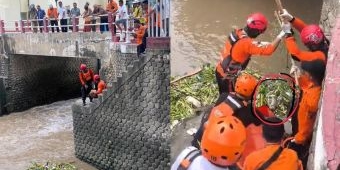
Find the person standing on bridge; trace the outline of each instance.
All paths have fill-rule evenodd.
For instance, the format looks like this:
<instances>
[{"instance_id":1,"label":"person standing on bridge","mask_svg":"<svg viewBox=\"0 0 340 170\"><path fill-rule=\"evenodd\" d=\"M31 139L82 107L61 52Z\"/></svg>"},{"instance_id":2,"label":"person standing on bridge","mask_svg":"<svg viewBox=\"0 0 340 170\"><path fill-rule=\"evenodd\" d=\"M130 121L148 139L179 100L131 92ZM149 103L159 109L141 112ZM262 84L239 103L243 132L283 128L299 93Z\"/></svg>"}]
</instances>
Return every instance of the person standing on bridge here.
<instances>
[{"instance_id":1,"label":"person standing on bridge","mask_svg":"<svg viewBox=\"0 0 340 170\"><path fill-rule=\"evenodd\" d=\"M120 42L125 41L126 34L127 28L127 22L129 17L128 15L128 11L126 5L125 5L123 0L119 0L119 8L118 10L119 20L118 20L115 22L117 27L120 31ZM123 24L123 28L121 27Z\"/></svg>"},{"instance_id":2,"label":"person standing on bridge","mask_svg":"<svg viewBox=\"0 0 340 170\"><path fill-rule=\"evenodd\" d=\"M59 5L58 10L58 17L60 21L61 27L62 32L67 32L68 29L66 25L67 25L66 10L63 6L62 2L63 1L59 0L58 5Z\"/></svg>"},{"instance_id":3,"label":"person standing on bridge","mask_svg":"<svg viewBox=\"0 0 340 170\"><path fill-rule=\"evenodd\" d=\"M278 46L280 41L285 34L282 30L279 34L271 43L255 41L254 39L265 32L268 22L266 18L263 14L259 13L253 13L248 17L246 25L243 29L236 29L231 32L226 43L222 51L221 59L217 64L215 73L219 89L220 94L224 92L228 93L234 91L234 83L236 75L242 70L246 68L249 62L252 55L261 55L268 56L272 55Z\"/></svg>"},{"instance_id":4,"label":"person standing on bridge","mask_svg":"<svg viewBox=\"0 0 340 170\"><path fill-rule=\"evenodd\" d=\"M284 124L273 126L265 124L262 126L263 136L266 142L265 148L259 150L251 153L246 159L242 170L277 170L281 169L290 170L303 170L301 162L298 158L296 152L290 149L281 147L281 143L283 139L285 130L284 129ZM276 117L271 117L266 119L271 122L280 122L283 121Z\"/></svg>"},{"instance_id":5,"label":"person standing on bridge","mask_svg":"<svg viewBox=\"0 0 340 170\"><path fill-rule=\"evenodd\" d=\"M49 8L47 14L50 21L50 25L52 30L52 33L54 33L54 29L56 26L56 31L59 32L58 17L58 13L56 8L53 8L53 5L51 4L50 3Z\"/></svg>"},{"instance_id":6,"label":"person standing on bridge","mask_svg":"<svg viewBox=\"0 0 340 170\"><path fill-rule=\"evenodd\" d=\"M84 107L86 104L86 97L88 96L90 100L91 103L93 98L89 95L89 94L93 88L94 80L94 75L92 69L86 68L88 67L84 64L81 64L80 67L79 77L82 87L81 86L81 91L83 103Z\"/></svg>"},{"instance_id":7,"label":"person standing on bridge","mask_svg":"<svg viewBox=\"0 0 340 170\"><path fill-rule=\"evenodd\" d=\"M102 15L107 15L107 11L105 10L100 6L96 4L93 7L93 16L95 17L99 17L100 19L100 32L102 33L106 31L108 31L108 16L104 16Z\"/></svg>"},{"instance_id":8,"label":"person standing on bridge","mask_svg":"<svg viewBox=\"0 0 340 170\"><path fill-rule=\"evenodd\" d=\"M105 88L106 90L106 85L104 81L102 80L101 79L99 75L97 74L95 75L94 76L94 83L95 89L93 90L91 90L90 95L92 98L97 98L99 93L100 94L102 93Z\"/></svg>"},{"instance_id":9,"label":"person standing on bridge","mask_svg":"<svg viewBox=\"0 0 340 170\"><path fill-rule=\"evenodd\" d=\"M246 131L244 126L240 120L235 117L231 116L220 116L215 119L208 122L205 129L202 139L202 143L199 149L192 146L188 147L181 152L171 167L171 170L231 170L237 168L236 163L241 156L245 147L246 135Z\"/></svg>"},{"instance_id":10,"label":"person standing on bridge","mask_svg":"<svg viewBox=\"0 0 340 170\"><path fill-rule=\"evenodd\" d=\"M73 4L73 7L70 12L72 18L75 17L79 17L81 15L80 10L77 6L77 4L75 1ZM77 18L76 21L76 30L74 30L72 31L78 32L79 28L78 23L79 25L79 18ZM73 20L71 18L71 25L73 24ZM72 29L74 28L72 27L71 27Z\"/></svg>"},{"instance_id":11,"label":"person standing on bridge","mask_svg":"<svg viewBox=\"0 0 340 170\"><path fill-rule=\"evenodd\" d=\"M37 33L38 28L37 30L38 23L37 19L38 19L37 13L37 9L36 9L34 4L32 4L29 6L29 10L27 14L27 19L31 20L31 28L33 28L33 32L36 33Z\"/></svg>"},{"instance_id":12,"label":"person standing on bridge","mask_svg":"<svg viewBox=\"0 0 340 170\"><path fill-rule=\"evenodd\" d=\"M91 24L92 20L92 12L91 8L90 8L88 3L87 2L84 6L84 11L82 15L84 19L84 32L91 32L91 26L86 24Z\"/></svg>"},{"instance_id":13,"label":"person standing on bridge","mask_svg":"<svg viewBox=\"0 0 340 170\"><path fill-rule=\"evenodd\" d=\"M111 14L112 12L113 18L113 22L115 22L116 18L116 13L118 10L118 5L115 1L111 0L108 0L108 3L106 7L106 11L110 12ZM116 25L113 26L114 32L115 35L116 33Z\"/></svg>"},{"instance_id":14,"label":"person standing on bridge","mask_svg":"<svg viewBox=\"0 0 340 170\"><path fill-rule=\"evenodd\" d=\"M43 19L44 19L46 14L44 10L42 9L41 9L40 5L37 5L37 16L39 20L38 22L41 34L43 30Z\"/></svg>"}]
</instances>

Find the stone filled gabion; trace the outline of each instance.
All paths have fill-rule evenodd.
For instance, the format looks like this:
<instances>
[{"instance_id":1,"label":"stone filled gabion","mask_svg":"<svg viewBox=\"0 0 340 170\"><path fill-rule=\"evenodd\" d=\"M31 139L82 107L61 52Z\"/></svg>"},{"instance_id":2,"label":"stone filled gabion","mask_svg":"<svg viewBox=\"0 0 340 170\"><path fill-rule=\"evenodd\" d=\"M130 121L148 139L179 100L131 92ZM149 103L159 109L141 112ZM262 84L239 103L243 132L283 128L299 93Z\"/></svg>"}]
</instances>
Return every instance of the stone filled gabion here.
<instances>
[{"instance_id":1,"label":"stone filled gabion","mask_svg":"<svg viewBox=\"0 0 340 170\"><path fill-rule=\"evenodd\" d=\"M72 107L74 120L75 153L78 158L95 166L100 169L115 170L146 169L161 170L170 168L170 114L170 96L170 91L169 87L170 77L170 60L166 57L146 56L143 61L136 61L134 65L137 71L127 71L122 78L130 77L122 83L120 87L111 87L115 90L110 94L109 88L107 93L103 94L104 100L94 109L90 106L84 107L75 105Z\"/></svg>"}]
</instances>

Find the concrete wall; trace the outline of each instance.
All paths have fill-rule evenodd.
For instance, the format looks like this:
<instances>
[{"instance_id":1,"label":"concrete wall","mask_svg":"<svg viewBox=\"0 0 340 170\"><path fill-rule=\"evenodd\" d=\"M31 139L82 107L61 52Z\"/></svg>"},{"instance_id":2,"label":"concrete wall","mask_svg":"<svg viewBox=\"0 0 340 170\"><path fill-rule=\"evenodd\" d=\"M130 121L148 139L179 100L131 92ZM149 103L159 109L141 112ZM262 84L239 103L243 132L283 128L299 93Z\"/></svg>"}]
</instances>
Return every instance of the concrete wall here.
<instances>
[{"instance_id":1,"label":"concrete wall","mask_svg":"<svg viewBox=\"0 0 340 170\"><path fill-rule=\"evenodd\" d=\"M164 53L153 53L148 51L147 56L144 56L140 59L134 59L131 67L127 67L127 72L122 73L122 77L114 83L96 100L88 106L83 107L80 99L72 106L74 123L74 131L76 150L76 156L82 160L94 165L100 169L155 169L159 170L164 169L169 169L170 157L169 129L170 121L169 109L170 105L169 98L170 68L170 64L168 52Z\"/></svg>"},{"instance_id":2,"label":"concrete wall","mask_svg":"<svg viewBox=\"0 0 340 170\"><path fill-rule=\"evenodd\" d=\"M340 9L339 7L340 5L340 1L338 0L324 0L323 3L322 11L321 12L320 25L322 26L325 33L329 40L332 34L332 31L334 27L336 22L336 18Z\"/></svg>"},{"instance_id":3,"label":"concrete wall","mask_svg":"<svg viewBox=\"0 0 340 170\"><path fill-rule=\"evenodd\" d=\"M323 170L325 169L336 170L340 169L340 99L340 78L339 74L340 70L340 57L339 53L340 35L340 19L339 15L340 5L340 1L336 0L324 0L323 5L320 23L324 30L326 35L331 41L331 45L329 51L326 72L321 101L320 99L319 107L318 120L315 126L314 133L314 137L311 144L308 168L310 170Z\"/></svg>"},{"instance_id":4,"label":"concrete wall","mask_svg":"<svg viewBox=\"0 0 340 170\"><path fill-rule=\"evenodd\" d=\"M7 34L3 35L5 43L5 49L7 53L12 54L39 55L47 56L70 57L88 57L101 58L108 57L110 53L110 44L113 49L113 45L111 42L111 33L106 32L102 34L93 32L87 33L62 33L34 34L30 33L22 34Z\"/></svg>"},{"instance_id":5,"label":"concrete wall","mask_svg":"<svg viewBox=\"0 0 340 170\"><path fill-rule=\"evenodd\" d=\"M12 55L11 55L9 57L9 67L8 78L4 81L6 85L5 89L6 97L7 111L10 112L23 110L34 106L51 103L57 101L81 96L80 95L80 84L78 76L80 63L85 63L96 72L98 72L97 63L97 59L93 58L74 58L43 56Z\"/></svg>"}]
</instances>

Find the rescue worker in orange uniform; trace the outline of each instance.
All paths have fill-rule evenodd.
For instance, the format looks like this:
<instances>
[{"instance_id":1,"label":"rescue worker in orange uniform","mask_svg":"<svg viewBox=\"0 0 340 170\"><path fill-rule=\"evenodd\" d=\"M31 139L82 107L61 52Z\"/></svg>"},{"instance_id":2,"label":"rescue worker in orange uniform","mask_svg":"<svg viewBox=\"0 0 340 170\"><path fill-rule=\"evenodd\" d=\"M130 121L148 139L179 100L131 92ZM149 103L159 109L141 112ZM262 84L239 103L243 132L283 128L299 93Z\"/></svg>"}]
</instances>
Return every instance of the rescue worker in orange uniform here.
<instances>
[{"instance_id":1,"label":"rescue worker in orange uniform","mask_svg":"<svg viewBox=\"0 0 340 170\"><path fill-rule=\"evenodd\" d=\"M231 32L227 41L223 49L220 61L217 63L215 72L220 94L224 92L228 93L234 91L233 85L235 77L239 71L245 69L249 63L251 55L257 55L270 56L275 50L279 44L280 41L285 34L282 30L272 43L268 43L256 41L253 39L265 32L268 22L266 18L263 14L259 13L255 13L248 16L247 23L244 29L236 29Z\"/></svg>"},{"instance_id":2,"label":"rescue worker in orange uniform","mask_svg":"<svg viewBox=\"0 0 340 170\"><path fill-rule=\"evenodd\" d=\"M188 147L181 152L171 167L171 170L230 170L234 169L236 163L241 156L243 151L245 147L246 135L246 131L244 126L240 120L235 117L231 116L221 116L207 122L205 130L202 139L202 143L200 149L192 146Z\"/></svg>"},{"instance_id":3,"label":"rescue worker in orange uniform","mask_svg":"<svg viewBox=\"0 0 340 170\"><path fill-rule=\"evenodd\" d=\"M245 126L249 125L253 121L255 117L249 117L252 116L251 105L248 104L252 96L254 90L257 84L257 79L249 74L241 74L237 79L235 84L237 88L236 88L235 92L231 92L228 94L223 93L217 101L211 111L207 114L202 117L201 124L198 130L195 134L192 142L192 146L199 147L199 144L201 141L204 129L204 123L211 119L213 117L217 117L220 115L228 116L232 115L238 117L243 123L244 121ZM259 124L259 122L256 123Z\"/></svg>"},{"instance_id":4,"label":"rescue worker in orange uniform","mask_svg":"<svg viewBox=\"0 0 340 170\"><path fill-rule=\"evenodd\" d=\"M326 64L325 65L324 60L314 60L312 61L302 61L301 63L302 73L301 71L302 76L300 77L305 77L306 81L299 80L300 85L302 90L302 95L298 110L296 116L292 118L292 127L294 138L289 147L293 149L297 152L300 159L303 163L304 168L306 168L308 157L308 152L313 133L313 129L317 114L318 110L318 105L321 93L322 83L324 76Z\"/></svg>"},{"instance_id":5,"label":"rescue worker in orange uniform","mask_svg":"<svg viewBox=\"0 0 340 170\"><path fill-rule=\"evenodd\" d=\"M204 124L207 120L209 122L217 117L224 116L234 116L241 120L241 121L246 128L246 135L247 137L245 149L239 161L239 164L242 165L244 160L248 154L260 148L264 147L265 142L262 136L261 121L253 114L251 104L249 103L255 89L257 85L258 80L254 77L246 73L239 76L236 80L235 87L235 92L231 92L222 100L218 101L211 111L208 116L204 116L202 119L200 128L198 130L195 134L192 143L193 146L198 147L202 137L202 133L204 133Z\"/></svg>"},{"instance_id":6,"label":"rescue worker in orange uniform","mask_svg":"<svg viewBox=\"0 0 340 170\"><path fill-rule=\"evenodd\" d=\"M265 148L252 152L246 159L242 170L299 170L303 170L302 165L295 151L290 149L281 147L281 143L284 136L284 125L271 126L271 125L264 124L262 127L263 132L263 136L266 142ZM280 118L271 117L266 119L271 122L281 122Z\"/></svg>"},{"instance_id":7,"label":"rescue worker in orange uniform","mask_svg":"<svg viewBox=\"0 0 340 170\"><path fill-rule=\"evenodd\" d=\"M92 98L89 94L93 88L94 75L92 69L88 69L86 65L85 64L81 64L80 67L79 77L82 87L81 86L81 91L83 103L84 107L86 104L86 97L88 96L90 100L90 102L92 102Z\"/></svg>"},{"instance_id":8,"label":"rescue worker in orange uniform","mask_svg":"<svg viewBox=\"0 0 340 170\"><path fill-rule=\"evenodd\" d=\"M308 25L303 22L300 18L296 17L295 17L290 14L284 9L282 14L280 15L285 21L289 21L293 26L296 29L300 32L300 36L303 43L309 50L309 51L300 50L297 45L296 41L291 32L285 32L288 33L285 39L286 48L295 60L302 61L310 61L318 59L323 60L325 63L327 59L328 50L329 46L329 41L325 36L321 28L317 25ZM286 30L290 30L290 24L286 25L289 28Z\"/></svg>"},{"instance_id":9,"label":"rescue worker in orange uniform","mask_svg":"<svg viewBox=\"0 0 340 170\"><path fill-rule=\"evenodd\" d=\"M105 88L106 90L106 85L104 81L100 79L100 76L96 74L95 76L94 74L94 83L95 89L93 90L91 90L90 95L92 98L97 98L99 93L100 94L102 93Z\"/></svg>"},{"instance_id":10,"label":"rescue worker in orange uniform","mask_svg":"<svg viewBox=\"0 0 340 170\"><path fill-rule=\"evenodd\" d=\"M146 26L141 25L140 21L136 19L134 21L135 31L136 29L134 36L136 38L138 46L137 47L137 56L139 57L140 54L144 52L146 48L146 44L143 43L143 38L145 33L146 27Z\"/></svg>"}]
</instances>

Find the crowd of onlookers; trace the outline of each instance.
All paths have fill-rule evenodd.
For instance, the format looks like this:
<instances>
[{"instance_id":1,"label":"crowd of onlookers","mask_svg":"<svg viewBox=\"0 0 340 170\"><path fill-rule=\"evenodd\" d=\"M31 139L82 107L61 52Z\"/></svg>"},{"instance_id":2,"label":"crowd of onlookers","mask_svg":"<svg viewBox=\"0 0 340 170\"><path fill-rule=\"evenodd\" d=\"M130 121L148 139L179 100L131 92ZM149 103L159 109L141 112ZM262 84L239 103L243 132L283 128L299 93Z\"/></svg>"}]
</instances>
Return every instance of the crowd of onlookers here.
<instances>
[{"instance_id":1,"label":"crowd of onlookers","mask_svg":"<svg viewBox=\"0 0 340 170\"><path fill-rule=\"evenodd\" d=\"M48 8L47 12L38 5L30 4L27 19L31 21L31 26L34 32L43 32L44 23L43 19L47 18L49 22L48 23L52 32L56 31L60 33L60 27L62 32L73 31L73 17L80 18L85 22L82 24L76 18L75 31L79 31L79 25L84 25L83 27L83 32L95 32L98 24L101 32L109 31L109 25L108 23L109 19L108 14L113 13L113 20L115 27L113 28L115 33L117 28L121 31L121 39L125 38L126 29L133 30L133 26L136 22L143 26L147 25L150 15L153 21L151 29L153 33L159 35L162 33L167 36L169 36L170 0L156 0L153 6L149 6L148 0L137 0L131 1L127 0L125 4L123 0L119 0L118 4L113 0L108 0L108 1L105 7L97 4L90 5L87 1L82 11L74 1L72 9L69 4L65 6L61 0L59 0L56 9L51 3ZM129 28L127 28L127 20L131 23ZM161 25L161 19L163 24ZM156 29L157 26L160 29Z\"/></svg>"}]
</instances>

